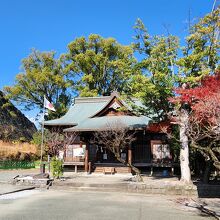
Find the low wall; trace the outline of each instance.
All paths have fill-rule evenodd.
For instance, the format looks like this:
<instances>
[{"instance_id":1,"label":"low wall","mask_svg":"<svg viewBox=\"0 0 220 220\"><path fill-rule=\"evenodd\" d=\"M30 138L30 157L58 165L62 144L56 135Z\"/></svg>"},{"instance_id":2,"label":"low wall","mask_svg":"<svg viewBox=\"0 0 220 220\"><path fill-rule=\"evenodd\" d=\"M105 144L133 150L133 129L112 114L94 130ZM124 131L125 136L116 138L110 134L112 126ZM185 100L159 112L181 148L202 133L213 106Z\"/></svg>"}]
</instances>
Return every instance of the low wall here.
<instances>
[{"instance_id":1,"label":"low wall","mask_svg":"<svg viewBox=\"0 0 220 220\"><path fill-rule=\"evenodd\" d=\"M126 182L116 183L103 183L99 182L95 183L80 182L70 181L72 182L66 181L56 181L52 184L54 188L58 187L64 189L70 187L71 187L71 189L86 191L85 190L91 191L89 190L96 191L110 191L127 192L131 193L152 194L164 195L175 196L193 197L206 198L220 198L220 185L201 185L197 186L192 184L188 185L162 185L142 183L133 182L129 182L125 183Z\"/></svg>"}]
</instances>

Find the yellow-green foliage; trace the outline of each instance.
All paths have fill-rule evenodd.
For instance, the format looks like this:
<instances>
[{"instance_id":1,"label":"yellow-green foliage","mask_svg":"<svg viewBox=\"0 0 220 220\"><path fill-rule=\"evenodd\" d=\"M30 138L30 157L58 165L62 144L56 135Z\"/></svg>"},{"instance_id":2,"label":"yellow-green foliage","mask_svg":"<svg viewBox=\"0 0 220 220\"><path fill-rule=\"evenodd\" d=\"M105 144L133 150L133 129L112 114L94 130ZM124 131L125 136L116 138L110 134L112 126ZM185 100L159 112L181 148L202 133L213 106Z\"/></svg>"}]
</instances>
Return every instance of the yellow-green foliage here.
<instances>
[{"instance_id":1,"label":"yellow-green foliage","mask_svg":"<svg viewBox=\"0 0 220 220\"><path fill-rule=\"evenodd\" d=\"M58 159L55 157L54 156L51 160L51 164L50 162L52 174L54 178L60 178L63 174L63 161L59 159Z\"/></svg>"},{"instance_id":2,"label":"yellow-green foliage","mask_svg":"<svg viewBox=\"0 0 220 220\"><path fill-rule=\"evenodd\" d=\"M68 63L65 71L71 71L75 73L79 76L82 75L79 79L77 83L77 89L81 96L94 96L106 94L110 94L111 92L116 90L120 92L124 91L126 85L129 81L133 74L137 74L131 69L136 61L133 55L133 49L129 46L124 46L120 44L113 38L104 38L96 34L91 34L88 38L82 37L76 39L68 45L68 53L64 56Z\"/></svg>"},{"instance_id":3,"label":"yellow-green foliage","mask_svg":"<svg viewBox=\"0 0 220 220\"><path fill-rule=\"evenodd\" d=\"M141 73L131 77L128 91L133 95L142 99L147 107L145 113L155 115L158 120L165 120L168 112L172 111L173 107L169 102L168 99L174 95L173 90L184 82L190 82L192 86L196 85L201 78L214 72L218 68L219 62L219 47L220 49L219 39L217 39L217 34L220 27L219 14L219 7L215 11L202 18L195 25L191 26L189 36L186 37L186 46L180 47L178 38L169 34L166 36L151 36L140 19L138 19L134 27L136 35L133 45L134 50L140 53L142 60L135 66L136 72Z\"/></svg>"},{"instance_id":4,"label":"yellow-green foliage","mask_svg":"<svg viewBox=\"0 0 220 220\"><path fill-rule=\"evenodd\" d=\"M70 97L68 91L67 91L73 84L69 73L64 72L61 59L55 59L55 52L41 52L33 50L31 54L26 58L22 60L22 65L25 72L19 73L16 77L16 82L14 86L6 86L5 89L8 97L14 100L19 104L25 105L26 109L32 109L37 106L42 108L44 99L42 98L46 95L48 100L54 104L62 103L64 105L57 105L56 107L57 111L53 115L54 117L58 117L62 115L66 112L68 104L70 103Z\"/></svg>"},{"instance_id":5,"label":"yellow-green foliage","mask_svg":"<svg viewBox=\"0 0 220 220\"><path fill-rule=\"evenodd\" d=\"M13 111L9 111L10 116L14 118L18 117L17 116L15 112Z\"/></svg>"},{"instance_id":6,"label":"yellow-green foliage","mask_svg":"<svg viewBox=\"0 0 220 220\"><path fill-rule=\"evenodd\" d=\"M217 38L217 33L219 32L220 24L220 18L219 20L220 12L220 8L217 8L216 10L208 14L204 17L199 20L195 25L191 26L189 36L186 37L186 45L183 49L183 56L177 62L180 68L179 69L181 77L181 81L184 82L197 83L204 76L214 72L218 68L219 64L219 48L220 50L219 38Z\"/></svg>"},{"instance_id":7,"label":"yellow-green foliage","mask_svg":"<svg viewBox=\"0 0 220 220\"><path fill-rule=\"evenodd\" d=\"M7 102L2 105L2 109L6 109L12 106L13 105L9 102Z\"/></svg>"}]
</instances>

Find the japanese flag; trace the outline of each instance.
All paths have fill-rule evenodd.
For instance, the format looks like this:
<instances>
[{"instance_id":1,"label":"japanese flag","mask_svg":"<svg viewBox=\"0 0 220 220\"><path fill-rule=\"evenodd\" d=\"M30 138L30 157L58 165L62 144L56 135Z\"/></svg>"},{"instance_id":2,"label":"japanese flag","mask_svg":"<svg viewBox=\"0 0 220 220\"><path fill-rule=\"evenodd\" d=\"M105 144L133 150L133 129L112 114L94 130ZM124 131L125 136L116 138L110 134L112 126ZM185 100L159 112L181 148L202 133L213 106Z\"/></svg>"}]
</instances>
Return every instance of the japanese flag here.
<instances>
[{"instance_id":1,"label":"japanese flag","mask_svg":"<svg viewBox=\"0 0 220 220\"><path fill-rule=\"evenodd\" d=\"M52 111L56 111L53 105L44 97L44 108L46 108Z\"/></svg>"}]
</instances>

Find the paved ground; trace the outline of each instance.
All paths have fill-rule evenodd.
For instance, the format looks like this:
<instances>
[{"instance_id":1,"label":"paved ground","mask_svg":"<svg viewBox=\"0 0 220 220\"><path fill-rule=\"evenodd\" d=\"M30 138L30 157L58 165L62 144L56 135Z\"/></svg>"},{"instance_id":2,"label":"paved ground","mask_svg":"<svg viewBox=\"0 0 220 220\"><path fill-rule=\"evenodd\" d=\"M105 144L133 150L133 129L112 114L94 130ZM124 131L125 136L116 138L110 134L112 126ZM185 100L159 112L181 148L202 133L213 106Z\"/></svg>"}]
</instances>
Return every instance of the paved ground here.
<instances>
[{"instance_id":1,"label":"paved ground","mask_svg":"<svg viewBox=\"0 0 220 220\"><path fill-rule=\"evenodd\" d=\"M53 219L54 220L59 219L59 220L63 219L68 220L72 219L77 220L122 220L152 220L170 220L174 219L183 220L199 220L212 219L210 218L200 216L197 212L193 212L178 205L169 198L161 196L151 196L134 194L110 192L106 193L102 192L91 192L59 191L48 190L50 191L41 191L30 192L31 194L24 193L23 198L21 195L17 197L13 195L2 198L0 196L0 220L14 220L18 219L27 220L34 220L38 219L43 220Z\"/></svg>"},{"instance_id":2,"label":"paved ground","mask_svg":"<svg viewBox=\"0 0 220 220\"><path fill-rule=\"evenodd\" d=\"M29 188L31 187L29 186L24 186L20 185L19 187L19 185L5 184L6 183L2 184L0 182L0 197L3 193L4 194L12 192L21 190L25 190Z\"/></svg>"}]
</instances>

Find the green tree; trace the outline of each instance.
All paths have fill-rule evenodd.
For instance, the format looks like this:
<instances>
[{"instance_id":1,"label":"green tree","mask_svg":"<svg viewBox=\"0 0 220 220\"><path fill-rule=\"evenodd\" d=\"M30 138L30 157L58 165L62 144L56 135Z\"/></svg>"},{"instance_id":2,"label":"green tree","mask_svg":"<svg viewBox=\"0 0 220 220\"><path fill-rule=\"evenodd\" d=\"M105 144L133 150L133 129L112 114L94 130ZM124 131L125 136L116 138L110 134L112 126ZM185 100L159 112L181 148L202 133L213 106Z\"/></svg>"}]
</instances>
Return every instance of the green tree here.
<instances>
[{"instance_id":1,"label":"green tree","mask_svg":"<svg viewBox=\"0 0 220 220\"><path fill-rule=\"evenodd\" d=\"M91 34L88 38L82 37L76 39L68 45L68 53L63 56L63 58L66 62L66 72L70 72L74 74L77 81L77 88L80 96L90 96L105 95L109 94L113 91L123 92L125 85L128 81L132 74L132 68L135 62L133 55L133 49L129 46L124 46L118 43L115 39L111 38L104 38L100 36L95 34Z\"/></svg>"},{"instance_id":2,"label":"green tree","mask_svg":"<svg viewBox=\"0 0 220 220\"><path fill-rule=\"evenodd\" d=\"M70 74L63 71L62 62L58 59L55 58L55 52L41 52L33 50L31 54L26 58L22 60L22 67L23 71L16 76L15 85L5 87L5 90L9 98L17 102L17 104L23 106L27 110L36 108L42 109L44 101L44 95L51 103L55 104L56 112L50 112L49 117L59 117L65 113L70 102L70 89L73 85L73 80L71 80Z\"/></svg>"},{"instance_id":3,"label":"green tree","mask_svg":"<svg viewBox=\"0 0 220 220\"><path fill-rule=\"evenodd\" d=\"M146 106L145 110L148 115L156 116L153 118L159 121L163 120L167 118L167 114L172 108L171 104L166 100L173 95L172 91L176 81L175 70L175 66L179 45L178 38L174 36L170 35L166 36L150 36L147 31L144 25L140 19L138 19L134 27L136 34L135 38L135 42L133 45L134 49L138 52L141 58L140 62L135 67L137 72L141 72L143 74L138 74L134 77L130 84L130 92L135 96L141 98Z\"/></svg>"},{"instance_id":4,"label":"green tree","mask_svg":"<svg viewBox=\"0 0 220 220\"><path fill-rule=\"evenodd\" d=\"M219 58L218 54L219 44L217 36L219 31L219 9L217 9L200 20L195 25L191 26L189 35L186 39L186 47L180 48L177 37L169 35L167 37L161 36L157 36L151 37L148 33L143 23L138 19L134 28L136 32L136 42L134 43L134 47L141 55L142 59L137 66L143 73L142 79L145 75L147 79L140 81L144 82L143 86L139 86L140 90L137 87L135 82L132 88L137 88L137 94L143 99L147 107L145 111L148 115L150 114L155 115L154 119L159 121L167 118L169 112L174 110L173 105L168 102L168 98L174 96L173 87L181 85L184 82L191 82L191 86L195 86L198 80L203 76L214 72L218 64ZM189 114L188 110L183 107L185 106L179 106L179 116L180 152L181 178L184 182L190 182L191 178L189 166L189 151L187 131L188 126ZM179 57L180 51L182 48L182 57Z\"/></svg>"},{"instance_id":5,"label":"green tree","mask_svg":"<svg viewBox=\"0 0 220 220\"><path fill-rule=\"evenodd\" d=\"M190 31L189 36L186 37L186 45L183 49L183 56L177 62L179 69L178 75L180 84L187 81L187 84L183 84L182 88L199 86L201 82L200 81L203 77L213 73L218 68L219 58L219 42L218 38L219 28L219 8L214 11L200 19L199 22L190 27ZM178 118L179 118L180 138L181 147L180 152L181 178L183 181L188 182L191 180L189 165L189 146L193 142L189 143L190 135L189 137L190 129L190 118L192 113L191 113L184 103L183 105L177 106ZM196 123L192 123L192 127L198 127Z\"/></svg>"},{"instance_id":6,"label":"green tree","mask_svg":"<svg viewBox=\"0 0 220 220\"><path fill-rule=\"evenodd\" d=\"M189 82L191 86L195 86L203 76L213 74L218 67L219 69L219 27L220 29L219 14L220 11L218 7L217 9L203 17L195 24L190 26L189 34L186 38L185 47L180 47L177 37L168 34L168 36L150 36L141 20L139 18L134 27L136 35L133 47L138 52L141 59L139 63L135 66L137 70L141 70L143 74L133 77L134 81L132 81L129 88L132 94L142 98L147 107L147 114L155 115L154 120L161 120L166 119L168 112L172 111L173 107L167 101L168 98L173 96L173 88L178 86L185 82Z\"/></svg>"},{"instance_id":7,"label":"green tree","mask_svg":"<svg viewBox=\"0 0 220 220\"><path fill-rule=\"evenodd\" d=\"M194 25L190 26L189 30L189 34L186 38L186 46L182 47L183 56L179 59L177 63L179 67L179 75L182 79L179 81L185 82L189 82L193 85L195 85L197 81L201 80L202 77L206 75L213 74L218 67L219 69L219 51L220 47L219 40L220 22L219 18L220 14L220 8L217 9L203 17Z\"/></svg>"}]
</instances>

